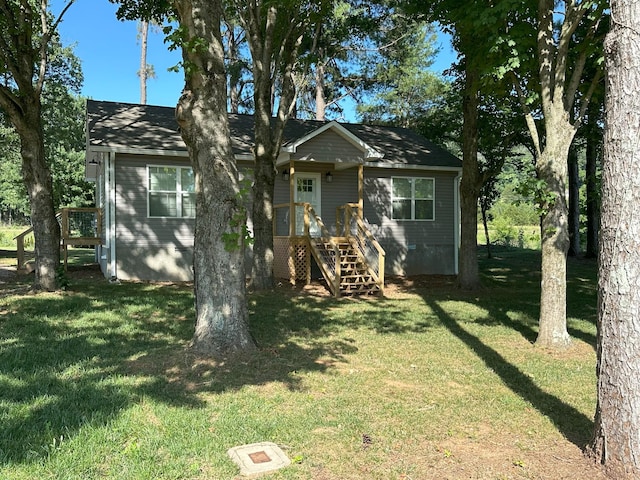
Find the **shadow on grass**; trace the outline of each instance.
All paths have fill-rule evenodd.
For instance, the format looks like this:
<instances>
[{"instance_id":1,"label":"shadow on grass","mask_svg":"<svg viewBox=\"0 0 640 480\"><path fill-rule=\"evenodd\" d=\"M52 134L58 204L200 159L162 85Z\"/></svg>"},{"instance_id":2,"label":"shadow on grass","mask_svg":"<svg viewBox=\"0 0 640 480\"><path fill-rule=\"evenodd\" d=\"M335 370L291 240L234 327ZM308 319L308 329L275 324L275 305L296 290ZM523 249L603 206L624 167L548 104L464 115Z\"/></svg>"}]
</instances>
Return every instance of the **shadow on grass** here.
<instances>
[{"instance_id":1,"label":"shadow on grass","mask_svg":"<svg viewBox=\"0 0 640 480\"><path fill-rule=\"evenodd\" d=\"M320 299L309 297L300 302L280 295L257 296L251 307L252 330L260 345L260 350L250 357L236 357L222 363L192 356L187 347L193 333L193 294L191 285L152 285L140 283L110 284L97 276L79 270L70 272L71 289L61 294L30 294L27 284L4 285L0 299L0 463L39 461L47 456L54 441L72 436L85 425L105 426L129 407L148 397L167 404L198 409L206 405L199 393L221 393L252 385L280 382L293 390L301 388L301 373L325 371L343 360L345 354L358 351L352 340L332 337L324 321L325 313L335 302L333 298Z\"/></svg>"},{"instance_id":2,"label":"shadow on grass","mask_svg":"<svg viewBox=\"0 0 640 480\"><path fill-rule=\"evenodd\" d=\"M466 330L454 319L441 308L437 301L427 300L428 304L438 316L441 322L452 334L463 342L484 362L487 367L497 374L506 386L553 422L557 429L570 441L581 448L585 446L593 427L593 421L573 407L564 402L555 396L544 391L533 382L530 378L509 362L498 352L484 343L477 337Z\"/></svg>"},{"instance_id":3,"label":"shadow on grass","mask_svg":"<svg viewBox=\"0 0 640 480\"><path fill-rule=\"evenodd\" d=\"M558 399L540 390L533 382L498 353L464 330L437 302L453 299L483 308L489 313L477 323L496 323L512 328L529 341L535 341L540 277L536 275L535 254L525 254L520 258L495 259L481 264L487 286L485 290L474 295L454 289L452 278L419 280L397 286L418 293L431 308L431 313L413 311L412 304L392 299L337 299L281 290L275 293L250 295L249 302L251 330L260 347L254 355L221 362L191 356L186 347L193 333L193 295L190 285L151 285L140 283L108 284L97 271L70 270L71 291L61 295L29 295L26 282L0 286L0 463L39 461L47 456L53 439L72 436L85 425L104 426L144 397L185 408L203 408L202 393L216 394L277 381L293 390L302 389L301 379L304 372L324 372L347 360L347 356L358 351L357 343L343 334L344 329L367 329L379 334L423 333L442 324L469 346L517 393L554 421L562 433L574 443L584 444L584 432L589 430L590 420ZM593 283L586 266L586 281L576 283L575 317L584 318L585 295L593 295ZM583 340L595 344L595 336L581 330ZM17 299L1 299L16 294ZM519 320L512 320L515 311Z\"/></svg>"}]
</instances>

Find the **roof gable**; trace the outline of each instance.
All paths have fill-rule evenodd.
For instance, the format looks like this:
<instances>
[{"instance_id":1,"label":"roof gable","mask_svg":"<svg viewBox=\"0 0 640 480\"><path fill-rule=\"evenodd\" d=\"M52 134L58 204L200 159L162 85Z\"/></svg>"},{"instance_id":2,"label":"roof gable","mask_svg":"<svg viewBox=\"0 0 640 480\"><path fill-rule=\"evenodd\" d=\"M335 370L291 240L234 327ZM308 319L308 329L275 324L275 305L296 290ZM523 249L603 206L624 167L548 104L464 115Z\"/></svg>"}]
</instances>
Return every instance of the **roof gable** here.
<instances>
[{"instance_id":1,"label":"roof gable","mask_svg":"<svg viewBox=\"0 0 640 480\"><path fill-rule=\"evenodd\" d=\"M348 142L362 151L365 160L383 158L384 154L379 152L374 148L363 141L346 128L336 121L330 121L305 135L283 146L282 151L290 153L295 153L300 146L330 130L335 132Z\"/></svg>"}]
</instances>

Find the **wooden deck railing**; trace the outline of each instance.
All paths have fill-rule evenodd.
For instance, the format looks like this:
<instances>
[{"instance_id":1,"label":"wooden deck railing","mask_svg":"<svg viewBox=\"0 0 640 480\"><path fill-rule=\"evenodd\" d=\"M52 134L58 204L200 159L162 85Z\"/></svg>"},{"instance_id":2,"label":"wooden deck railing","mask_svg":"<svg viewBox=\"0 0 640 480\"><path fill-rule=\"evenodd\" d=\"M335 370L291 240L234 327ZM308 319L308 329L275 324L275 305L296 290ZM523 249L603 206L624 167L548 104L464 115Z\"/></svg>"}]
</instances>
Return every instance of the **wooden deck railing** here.
<instances>
[{"instance_id":1,"label":"wooden deck railing","mask_svg":"<svg viewBox=\"0 0 640 480\"><path fill-rule=\"evenodd\" d=\"M102 243L102 212L100 208L94 208L90 207L82 208L73 208L63 208L56 212L56 216L61 228L61 248L63 248L64 258L64 267L67 268L67 262L68 256L67 247L70 245L81 245L94 246ZM15 237L17 244L17 269L22 270L26 263L26 252L25 247L27 238L33 235L33 227L30 227Z\"/></svg>"}]
</instances>

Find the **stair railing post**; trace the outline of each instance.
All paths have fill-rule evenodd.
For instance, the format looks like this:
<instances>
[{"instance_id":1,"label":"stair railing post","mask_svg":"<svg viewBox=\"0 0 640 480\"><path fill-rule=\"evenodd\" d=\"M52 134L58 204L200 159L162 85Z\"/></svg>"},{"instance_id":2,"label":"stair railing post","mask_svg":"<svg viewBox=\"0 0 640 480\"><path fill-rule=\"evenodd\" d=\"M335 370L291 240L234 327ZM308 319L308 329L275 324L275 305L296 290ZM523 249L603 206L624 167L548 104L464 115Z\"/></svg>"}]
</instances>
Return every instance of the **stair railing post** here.
<instances>
[{"instance_id":1,"label":"stair railing post","mask_svg":"<svg viewBox=\"0 0 640 480\"><path fill-rule=\"evenodd\" d=\"M25 261L25 257L24 244L25 244L23 235L19 235L16 239L17 243L17 270L21 270L24 266Z\"/></svg>"}]
</instances>

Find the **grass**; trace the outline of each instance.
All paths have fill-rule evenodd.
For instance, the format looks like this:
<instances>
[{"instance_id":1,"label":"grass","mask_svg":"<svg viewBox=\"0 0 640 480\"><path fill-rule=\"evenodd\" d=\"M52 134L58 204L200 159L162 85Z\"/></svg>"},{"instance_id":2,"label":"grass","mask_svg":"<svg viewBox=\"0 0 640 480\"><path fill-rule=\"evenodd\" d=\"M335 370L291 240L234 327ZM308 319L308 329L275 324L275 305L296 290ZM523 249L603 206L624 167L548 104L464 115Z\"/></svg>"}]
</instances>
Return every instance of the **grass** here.
<instances>
[{"instance_id":1,"label":"grass","mask_svg":"<svg viewBox=\"0 0 640 480\"><path fill-rule=\"evenodd\" d=\"M273 441L283 446L295 464L268 477L273 479L600 478L582 462L579 450L590 438L595 401L595 262L570 261L568 315L574 347L565 353L551 353L534 347L539 301L539 252L498 248L494 259L480 261L485 289L470 294L454 289L450 278L421 278L391 282L387 299L338 299L283 287L274 293L250 295L251 330L261 349L254 355L217 362L191 355L187 348L193 329L193 296L189 285L131 283L109 284L97 274L77 276L72 269L68 292L32 295L22 283L0 284L0 479L232 479L238 471L225 454L228 447L260 441Z\"/></svg>"}]
</instances>

